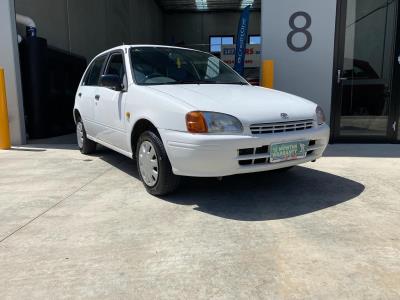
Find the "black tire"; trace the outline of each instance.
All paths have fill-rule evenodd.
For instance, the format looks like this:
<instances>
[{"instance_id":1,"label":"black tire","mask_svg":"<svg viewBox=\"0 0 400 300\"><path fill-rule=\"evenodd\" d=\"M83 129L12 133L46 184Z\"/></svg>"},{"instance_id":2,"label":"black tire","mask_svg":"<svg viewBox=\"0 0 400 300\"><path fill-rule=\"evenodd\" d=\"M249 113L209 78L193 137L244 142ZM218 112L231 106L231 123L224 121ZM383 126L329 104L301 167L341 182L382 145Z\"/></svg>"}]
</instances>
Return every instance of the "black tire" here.
<instances>
[{"instance_id":1,"label":"black tire","mask_svg":"<svg viewBox=\"0 0 400 300\"><path fill-rule=\"evenodd\" d=\"M96 151L96 143L93 141L87 138L86 132L83 123L79 118L76 123L76 127L77 141L79 149L82 154L90 154Z\"/></svg>"},{"instance_id":2,"label":"black tire","mask_svg":"<svg viewBox=\"0 0 400 300\"><path fill-rule=\"evenodd\" d=\"M139 138L137 143L136 150L136 160L138 172L141 179L146 189L149 193L153 195L160 196L169 194L173 192L178 188L180 181L180 176L173 174L171 165L169 160L165 149L160 137L151 131L145 131ZM140 160L139 154L141 147L144 142L148 142L154 147L158 164L157 168L158 176L156 180L154 185L148 185L142 175L140 164Z\"/></svg>"}]
</instances>

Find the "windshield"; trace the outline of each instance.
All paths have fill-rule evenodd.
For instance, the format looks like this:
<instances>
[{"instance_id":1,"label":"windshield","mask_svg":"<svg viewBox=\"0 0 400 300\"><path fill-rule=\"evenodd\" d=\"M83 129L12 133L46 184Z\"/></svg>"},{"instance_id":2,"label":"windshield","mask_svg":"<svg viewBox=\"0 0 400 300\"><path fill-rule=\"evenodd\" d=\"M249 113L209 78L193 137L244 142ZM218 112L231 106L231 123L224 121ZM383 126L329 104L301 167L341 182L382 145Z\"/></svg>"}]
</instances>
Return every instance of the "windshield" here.
<instances>
[{"instance_id":1,"label":"windshield","mask_svg":"<svg viewBox=\"0 0 400 300\"><path fill-rule=\"evenodd\" d=\"M219 59L207 53L191 50L175 48L157 47L139 47L137 48L131 48L131 58L133 73L137 84L142 85L179 84L236 84L247 85L247 82Z\"/></svg>"}]
</instances>

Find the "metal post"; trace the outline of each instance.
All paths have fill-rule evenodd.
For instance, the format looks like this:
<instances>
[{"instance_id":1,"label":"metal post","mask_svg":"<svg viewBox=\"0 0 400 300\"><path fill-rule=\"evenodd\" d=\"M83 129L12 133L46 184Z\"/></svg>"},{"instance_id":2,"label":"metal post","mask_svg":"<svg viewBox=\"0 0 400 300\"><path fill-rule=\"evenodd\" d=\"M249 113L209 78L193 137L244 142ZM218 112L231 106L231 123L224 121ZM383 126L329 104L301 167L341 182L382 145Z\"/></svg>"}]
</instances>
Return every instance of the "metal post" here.
<instances>
[{"instance_id":1,"label":"metal post","mask_svg":"<svg viewBox=\"0 0 400 300\"><path fill-rule=\"evenodd\" d=\"M6 93L5 81L4 70L0 68L0 149L4 150L9 149L10 149L11 145L10 139L9 124Z\"/></svg>"},{"instance_id":2,"label":"metal post","mask_svg":"<svg viewBox=\"0 0 400 300\"><path fill-rule=\"evenodd\" d=\"M272 60L264 60L262 63L262 71L261 86L272 89L274 85L274 61Z\"/></svg>"}]
</instances>

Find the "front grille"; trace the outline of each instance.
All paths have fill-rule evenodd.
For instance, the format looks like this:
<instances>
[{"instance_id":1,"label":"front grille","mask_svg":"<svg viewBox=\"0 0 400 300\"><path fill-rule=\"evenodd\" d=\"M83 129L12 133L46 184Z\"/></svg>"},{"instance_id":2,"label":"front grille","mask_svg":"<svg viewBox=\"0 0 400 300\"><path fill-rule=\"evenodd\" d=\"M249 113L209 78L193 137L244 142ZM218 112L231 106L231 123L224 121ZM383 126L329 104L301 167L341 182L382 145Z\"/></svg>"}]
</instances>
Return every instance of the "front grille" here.
<instances>
[{"instance_id":1,"label":"front grille","mask_svg":"<svg viewBox=\"0 0 400 300\"><path fill-rule=\"evenodd\" d=\"M253 135L254 134L269 134L286 132L295 131L299 131L313 128L314 123L315 122L311 119L307 120L303 120L286 122L268 123L254 124L250 125L250 129Z\"/></svg>"},{"instance_id":2,"label":"front grille","mask_svg":"<svg viewBox=\"0 0 400 300\"><path fill-rule=\"evenodd\" d=\"M238 162L240 166L244 166L256 164L265 164L268 162L269 156L269 145L259 147L255 148L250 148L238 149Z\"/></svg>"},{"instance_id":3,"label":"front grille","mask_svg":"<svg viewBox=\"0 0 400 300\"><path fill-rule=\"evenodd\" d=\"M238 155L237 159L240 166L244 166L257 165L266 164L270 163L269 145L259 147L255 148L248 148L238 149ZM316 149L320 148L321 146L317 144L317 140L310 140L308 147L307 156L312 155Z\"/></svg>"}]
</instances>

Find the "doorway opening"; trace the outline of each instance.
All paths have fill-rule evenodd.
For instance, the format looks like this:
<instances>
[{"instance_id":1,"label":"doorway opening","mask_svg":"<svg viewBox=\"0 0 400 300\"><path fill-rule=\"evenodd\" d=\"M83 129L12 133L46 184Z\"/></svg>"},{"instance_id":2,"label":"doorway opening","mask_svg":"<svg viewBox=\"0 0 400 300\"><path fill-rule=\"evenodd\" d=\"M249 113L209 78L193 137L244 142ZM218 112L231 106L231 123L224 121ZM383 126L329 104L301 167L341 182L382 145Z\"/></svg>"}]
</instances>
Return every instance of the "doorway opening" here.
<instances>
[{"instance_id":1,"label":"doorway opening","mask_svg":"<svg viewBox=\"0 0 400 300\"><path fill-rule=\"evenodd\" d=\"M399 74L400 58L398 50L399 40L396 36L398 31L399 0L339 0L338 9L336 44L334 94L332 104L332 133L334 141L379 142L395 142L400 140L399 125L399 108L400 104L399 83Z\"/></svg>"}]
</instances>

